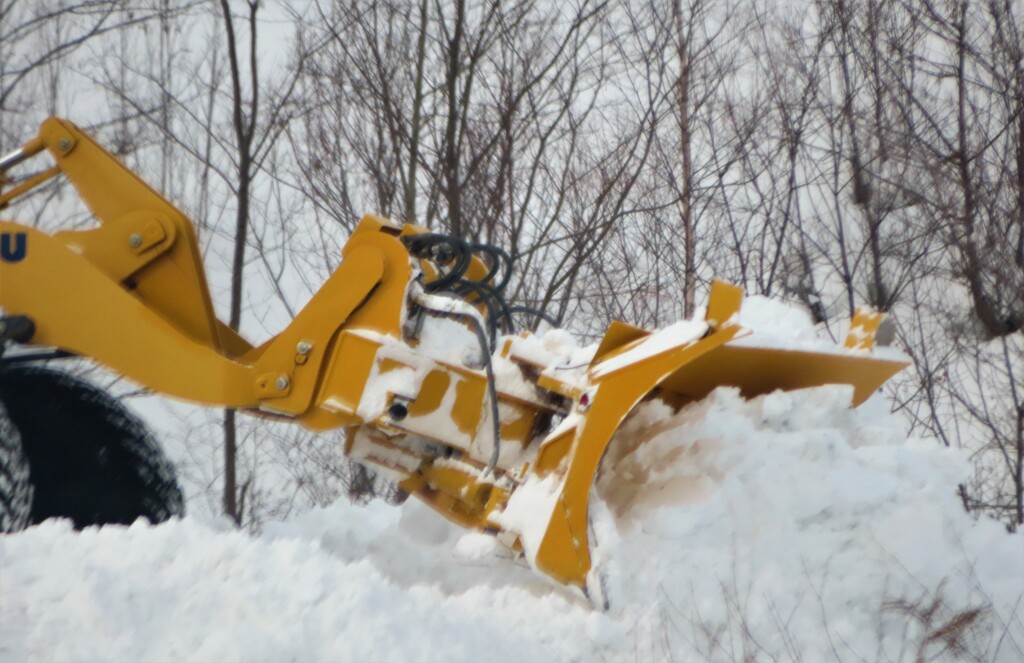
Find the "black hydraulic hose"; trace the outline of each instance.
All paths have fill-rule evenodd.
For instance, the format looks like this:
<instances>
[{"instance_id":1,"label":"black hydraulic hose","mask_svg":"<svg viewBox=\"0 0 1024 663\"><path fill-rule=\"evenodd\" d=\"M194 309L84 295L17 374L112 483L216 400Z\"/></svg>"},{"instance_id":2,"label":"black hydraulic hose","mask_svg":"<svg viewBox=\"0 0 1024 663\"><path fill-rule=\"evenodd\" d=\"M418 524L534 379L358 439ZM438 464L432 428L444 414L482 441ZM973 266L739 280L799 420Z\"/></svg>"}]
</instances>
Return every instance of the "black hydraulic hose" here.
<instances>
[{"instance_id":1,"label":"black hydraulic hose","mask_svg":"<svg viewBox=\"0 0 1024 663\"><path fill-rule=\"evenodd\" d=\"M478 295L480 299L486 306L486 326L491 345L493 346L496 340L497 327L496 308L495 303L492 299L490 294L482 291L478 283L462 280L449 292L463 299L469 294L473 293Z\"/></svg>"},{"instance_id":2,"label":"black hydraulic hose","mask_svg":"<svg viewBox=\"0 0 1024 663\"><path fill-rule=\"evenodd\" d=\"M489 245L475 243L470 245L471 249L475 252L482 252L488 255L491 263L487 273L479 282L488 283L492 281L497 273L504 266L498 255L489 249L493 248Z\"/></svg>"},{"instance_id":3,"label":"black hydraulic hose","mask_svg":"<svg viewBox=\"0 0 1024 663\"><path fill-rule=\"evenodd\" d=\"M449 271L435 280L425 284L424 288L429 292L435 292L447 289L463 277L471 264L472 258L472 250L469 244L462 240L445 235L437 234L423 234L409 236L403 239L412 255L416 257L427 258L437 261L439 257L431 251L447 244L455 262Z\"/></svg>"},{"instance_id":4,"label":"black hydraulic hose","mask_svg":"<svg viewBox=\"0 0 1024 663\"><path fill-rule=\"evenodd\" d=\"M523 313L537 317L547 322L553 327L558 327L559 322L555 317L543 310L525 305L515 305L508 308L511 313Z\"/></svg>"},{"instance_id":5,"label":"black hydraulic hose","mask_svg":"<svg viewBox=\"0 0 1024 663\"><path fill-rule=\"evenodd\" d=\"M513 258L503 249L493 244L476 242L472 243L447 235L436 233L426 233L402 238L413 256L439 261L454 260L455 264L443 276L422 286L427 292L434 293L449 290L463 296L474 292L487 306L487 327L492 345L495 343L500 320L505 331L512 334L515 330L514 313L530 315L557 327L559 321L541 309L525 305L510 306L501 294L510 282L513 270ZM471 279L465 278L475 253L484 254L489 264L488 271L482 279ZM500 281L494 282L500 271Z\"/></svg>"},{"instance_id":6,"label":"black hydraulic hose","mask_svg":"<svg viewBox=\"0 0 1024 663\"><path fill-rule=\"evenodd\" d=\"M463 277L468 268L471 263L471 255L468 250L464 251L456 251L456 264L449 271L439 278L426 284L425 287L429 292L437 292L445 290L449 288Z\"/></svg>"},{"instance_id":7,"label":"black hydraulic hose","mask_svg":"<svg viewBox=\"0 0 1024 663\"><path fill-rule=\"evenodd\" d=\"M513 262L511 256L503 249L497 246L490 244L475 243L471 245L471 249L475 251L481 251L490 255L492 260L493 264L489 272L483 281L489 284L500 268L504 267L502 278L500 282L492 286L496 293L501 293L510 281L513 269Z\"/></svg>"},{"instance_id":8,"label":"black hydraulic hose","mask_svg":"<svg viewBox=\"0 0 1024 663\"><path fill-rule=\"evenodd\" d=\"M456 294L465 295L465 290L476 294L483 300L487 307L488 317L488 325L491 335L492 345L496 340L499 316L505 323L505 332L513 332L514 324L508 304L500 294L496 293L492 287L480 282L461 280L455 289Z\"/></svg>"}]
</instances>

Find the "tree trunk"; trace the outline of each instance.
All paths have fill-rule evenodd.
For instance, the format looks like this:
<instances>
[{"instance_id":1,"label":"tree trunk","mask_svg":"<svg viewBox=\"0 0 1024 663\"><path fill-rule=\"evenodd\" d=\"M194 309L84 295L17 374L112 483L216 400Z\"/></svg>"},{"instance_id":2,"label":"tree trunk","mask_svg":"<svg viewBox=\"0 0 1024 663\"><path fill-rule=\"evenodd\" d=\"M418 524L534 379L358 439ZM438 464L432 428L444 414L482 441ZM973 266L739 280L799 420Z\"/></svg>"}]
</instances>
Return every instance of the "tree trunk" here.
<instances>
[{"instance_id":1,"label":"tree trunk","mask_svg":"<svg viewBox=\"0 0 1024 663\"><path fill-rule=\"evenodd\" d=\"M673 8L677 38L676 47L679 64L679 75L676 87L677 106L680 140L682 177L678 204L684 248L683 253L683 291L684 317L689 318L695 311L696 271L695 259L696 249L696 242L692 204L692 152L690 106L690 79L691 67L688 36L683 17L682 0L675 0Z\"/></svg>"}]
</instances>

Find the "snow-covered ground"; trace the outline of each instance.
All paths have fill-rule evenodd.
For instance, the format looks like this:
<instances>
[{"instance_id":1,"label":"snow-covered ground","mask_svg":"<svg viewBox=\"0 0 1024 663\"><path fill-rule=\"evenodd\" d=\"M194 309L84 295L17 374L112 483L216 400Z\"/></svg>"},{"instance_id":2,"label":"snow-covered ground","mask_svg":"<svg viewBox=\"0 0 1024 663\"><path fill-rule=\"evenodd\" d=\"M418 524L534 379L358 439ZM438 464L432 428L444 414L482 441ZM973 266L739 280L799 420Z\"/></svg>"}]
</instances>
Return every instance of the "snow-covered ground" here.
<instances>
[{"instance_id":1,"label":"snow-covered ground","mask_svg":"<svg viewBox=\"0 0 1024 663\"><path fill-rule=\"evenodd\" d=\"M197 516L155 527L143 524L73 532L67 522L51 522L0 539L0 660L517 661L624 660L796 660L809 661L1024 660L1024 535L1009 535L999 523L972 520L959 505L955 484L970 470L964 458L931 440L906 439L882 395L851 411L847 388L829 387L744 400L727 388L675 414L659 402L644 403L621 430L608 454L591 509L596 556L610 606L604 610L536 575L486 535L464 532L413 500L398 508L378 502L362 508L342 502L269 527L257 538Z\"/></svg>"}]
</instances>

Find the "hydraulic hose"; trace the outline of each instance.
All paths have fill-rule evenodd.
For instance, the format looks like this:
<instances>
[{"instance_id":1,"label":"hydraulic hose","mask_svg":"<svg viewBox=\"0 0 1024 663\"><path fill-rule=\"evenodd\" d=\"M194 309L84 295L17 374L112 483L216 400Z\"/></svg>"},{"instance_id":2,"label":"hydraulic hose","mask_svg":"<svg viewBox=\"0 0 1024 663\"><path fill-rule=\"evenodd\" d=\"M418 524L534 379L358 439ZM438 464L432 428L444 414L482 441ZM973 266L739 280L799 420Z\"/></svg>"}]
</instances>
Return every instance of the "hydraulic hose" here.
<instances>
[{"instance_id":1,"label":"hydraulic hose","mask_svg":"<svg viewBox=\"0 0 1024 663\"><path fill-rule=\"evenodd\" d=\"M499 459L501 442L499 412L490 346L488 342L484 320L478 310L461 299L426 293L417 283L411 290L411 299L424 309L461 318L469 322L478 341L483 357L487 380L493 439L493 445L490 459L484 471L484 475L494 473Z\"/></svg>"}]
</instances>

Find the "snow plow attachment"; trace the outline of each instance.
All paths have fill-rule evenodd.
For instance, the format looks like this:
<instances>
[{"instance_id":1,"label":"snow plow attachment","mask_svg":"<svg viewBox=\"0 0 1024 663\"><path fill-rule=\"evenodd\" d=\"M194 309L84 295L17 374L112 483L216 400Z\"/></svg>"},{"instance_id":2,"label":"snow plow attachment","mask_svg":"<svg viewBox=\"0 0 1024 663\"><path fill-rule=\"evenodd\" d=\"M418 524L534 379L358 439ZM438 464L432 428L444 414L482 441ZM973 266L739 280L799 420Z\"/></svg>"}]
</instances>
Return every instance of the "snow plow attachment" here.
<instances>
[{"instance_id":1,"label":"snow plow attachment","mask_svg":"<svg viewBox=\"0 0 1024 663\"><path fill-rule=\"evenodd\" d=\"M74 185L99 224L96 228L47 233L26 224L0 220L0 362L4 347L16 345L21 352L88 357L159 393L214 407L228 407L322 431L342 429L346 453L462 526L493 534L553 580L586 590L592 566L588 533L589 492L612 437L636 404L658 397L679 408L722 386L738 388L744 397L829 384L852 385L854 406L864 401L907 363L871 354L881 315L863 309L856 313L845 346L814 352L762 344L738 323L743 291L720 281L713 284L705 316L653 331L613 322L595 350L579 349L558 330L541 337L512 329L512 309L501 296L512 269L507 254L495 246L475 244L373 216L364 217L344 246L340 266L283 331L259 345L251 344L215 317L194 231L186 217L71 123L53 118L43 123L39 136L0 160L0 173L46 151L56 164L0 195L0 210L45 180L62 175Z\"/></svg>"},{"instance_id":2,"label":"snow plow attachment","mask_svg":"<svg viewBox=\"0 0 1024 663\"><path fill-rule=\"evenodd\" d=\"M540 485L549 484L531 494L531 504L545 503L550 510L545 527L522 532L536 539L521 541L536 568L563 583L586 588L591 565L588 538L588 501L601 458L622 421L642 399L661 396L676 406L701 399L720 386L736 387L748 398L778 390L793 390L828 384L846 384L853 387L853 406L859 405L907 364L868 355L881 315L861 308L851 323L850 339L857 339L856 352L817 353L743 343L746 333L737 321L743 290L722 282L713 283L705 321L686 321L652 333L616 322L609 328L585 374L575 383L558 382L549 371L541 375L540 384L574 400L572 412L540 445L532 471ZM514 493L508 502L513 512L517 497ZM537 499L538 491L548 499Z\"/></svg>"}]
</instances>

